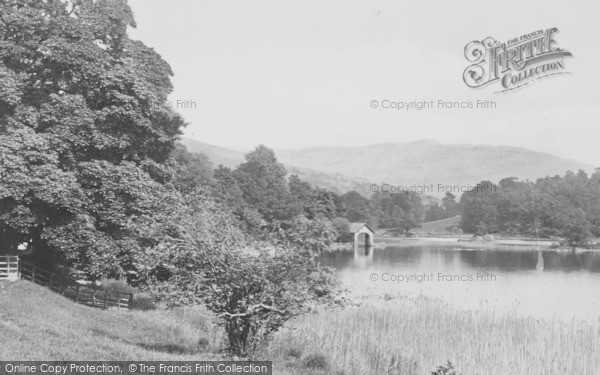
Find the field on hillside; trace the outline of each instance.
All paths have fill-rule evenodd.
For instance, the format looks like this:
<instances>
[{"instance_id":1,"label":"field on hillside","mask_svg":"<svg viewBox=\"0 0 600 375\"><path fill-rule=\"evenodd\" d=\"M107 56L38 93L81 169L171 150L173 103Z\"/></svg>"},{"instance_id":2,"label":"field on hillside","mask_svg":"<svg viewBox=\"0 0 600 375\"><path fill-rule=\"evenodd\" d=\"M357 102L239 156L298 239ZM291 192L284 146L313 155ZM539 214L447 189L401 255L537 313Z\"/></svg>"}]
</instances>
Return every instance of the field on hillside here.
<instances>
[{"instance_id":1,"label":"field on hillside","mask_svg":"<svg viewBox=\"0 0 600 375\"><path fill-rule=\"evenodd\" d=\"M460 227L460 216L455 216L450 218L427 222L422 223L420 228L415 228L411 230L412 233L419 234L447 235L454 235L451 229L453 227Z\"/></svg>"},{"instance_id":2,"label":"field on hillside","mask_svg":"<svg viewBox=\"0 0 600 375\"><path fill-rule=\"evenodd\" d=\"M459 234L452 231L452 228L456 227L460 227L460 217L459 215L450 218L421 223L419 227L412 228L410 231L413 235L420 236L458 237L470 238L473 235L467 234ZM376 235L398 237L395 233L396 228L381 228L376 231ZM398 238L405 238L404 235Z\"/></svg>"}]
</instances>

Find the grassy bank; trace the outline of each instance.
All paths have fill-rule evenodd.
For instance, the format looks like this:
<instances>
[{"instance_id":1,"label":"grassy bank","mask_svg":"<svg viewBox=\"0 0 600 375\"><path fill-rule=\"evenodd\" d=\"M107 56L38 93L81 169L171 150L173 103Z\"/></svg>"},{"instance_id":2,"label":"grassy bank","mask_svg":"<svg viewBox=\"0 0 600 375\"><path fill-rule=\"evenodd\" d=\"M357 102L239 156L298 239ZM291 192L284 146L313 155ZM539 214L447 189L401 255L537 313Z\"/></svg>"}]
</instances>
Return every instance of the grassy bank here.
<instances>
[{"instance_id":1,"label":"grassy bank","mask_svg":"<svg viewBox=\"0 0 600 375\"><path fill-rule=\"evenodd\" d=\"M204 318L201 311L186 310L182 309L170 311L106 311L77 304L46 289L25 281L0 284L0 360L177 360L213 358L221 345L217 329L208 318Z\"/></svg>"},{"instance_id":2,"label":"grassy bank","mask_svg":"<svg viewBox=\"0 0 600 375\"><path fill-rule=\"evenodd\" d=\"M464 374L508 375L528 375L532 374L557 375L571 374L596 375L600 373L600 332L595 331L589 324L581 322L551 322L530 318L519 318L509 315L495 315L493 311L463 311L452 308L442 301L423 298L399 297L386 302L382 301L342 311L332 311L300 318L288 328L278 333L269 350L269 356L278 363L285 363L287 368L296 368L299 374L309 366L321 366L324 373L341 374L428 374L449 360Z\"/></svg>"},{"instance_id":3,"label":"grassy bank","mask_svg":"<svg viewBox=\"0 0 600 375\"><path fill-rule=\"evenodd\" d=\"M496 314L492 311L464 311L453 308L441 301L424 298L389 297L384 300L367 299L361 307L324 311L299 318L277 333L268 347L261 353L264 359L274 360L275 374L343 374L347 375L426 374L450 360L465 375L498 375L561 374L598 375L600 367L600 333L584 322L556 322ZM105 311L82 306L28 282L15 282L0 284L0 360L197 360L222 359L219 349L223 347L222 334L202 309L189 309L146 311Z\"/></svg>"}]
</instances>

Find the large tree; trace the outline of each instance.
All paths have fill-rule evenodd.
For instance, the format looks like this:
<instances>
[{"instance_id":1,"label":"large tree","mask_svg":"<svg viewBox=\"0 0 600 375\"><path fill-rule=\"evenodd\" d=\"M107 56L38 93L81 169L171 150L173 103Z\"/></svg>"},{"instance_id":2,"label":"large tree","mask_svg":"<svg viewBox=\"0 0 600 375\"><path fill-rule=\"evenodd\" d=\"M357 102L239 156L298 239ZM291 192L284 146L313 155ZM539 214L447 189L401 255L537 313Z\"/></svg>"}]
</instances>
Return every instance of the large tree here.
<instances>
[{"instance_id":1,"label":"large tree","mask_svg":"<svg viewBox=\"0 0 600 375\"><path fill-rule=\"evenodd\" d=\"M18 243L27 243L35 258L51 265L61 262L78 265L92 278L109 273L122 273L127 266L133 242L142 247L150 245L139 241L134 237L136 220L164 208L171 172L166 165L185 121L167 105L167 95L172 91L170 66L152 49L128 37L126 28L135 26L132 13L125 1L115 0L2 0L0 4L0 229L3 251L14 251Z\"/></svg>"},{"instance_id":2,"label":"large tree","mask_svg":"<svg viewBox=\"0 0 600 375\"><path fill-rule=\"evenodd\" d=\"M406 234L411 229L419 226L423 219L424 215L424 209L419 194L413 191L406 191L398 193L386 193L379 191L372 194L372 200L374 207L376 207L379 218L379 225L388 228L394 228L397 233Z\"/></svg>"},{"instance_id":3,"label":"large tree","mask_svg":"<svg viewBox=\"0 0 600 375\"><path fill-rule=\"evenodd\" d=\"M293 198L293 203L300 207L303 214L309 219L314 219L320 216L329 218L330 219L334 217L336 213L335 196L333 193L321 188L314 188L307 182L302 180L296 175L290 176L288 184L290 192Z\"/></svg>"},{"instance_id":4,"label":"large tree","mask_svg":"<svg viewBox=\"0 0 600 375\"><path fill-rule=\"evenodd\" d=\"M489 181L483 181L470 191L465 192L462 196L460 201L461 209L461 227L466 233L484 234L496 232L498 227L497 220L498 214L496 204L496 196L493 189L494 185Z\"/></svg>"},{"instance_id":5,"label":"large tree","mask_svg":"<svg viewBox=\"0 0 600 375\"><path fill-rule=\"evenodd\" d=\"M288 220L300 212L300 206L294 203L293 198L289 190L286 179L286 171L283 165L279 163L275 155L274 151L260 144L255 150L245 155L246 161L238 166L234 173L235 178L243 194L243 197L246 203L255 209L269 222L276 220Z\"/></svg>"}]
</instances>

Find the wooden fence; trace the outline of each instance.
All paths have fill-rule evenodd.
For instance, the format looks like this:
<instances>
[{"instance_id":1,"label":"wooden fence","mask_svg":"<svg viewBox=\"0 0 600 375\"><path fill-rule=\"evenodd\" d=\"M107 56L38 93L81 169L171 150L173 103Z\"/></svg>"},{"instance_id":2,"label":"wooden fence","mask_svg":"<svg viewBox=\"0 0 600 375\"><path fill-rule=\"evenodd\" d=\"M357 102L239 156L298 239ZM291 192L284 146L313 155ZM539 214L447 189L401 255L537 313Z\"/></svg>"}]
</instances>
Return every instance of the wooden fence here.
<instances>
[{"instance_id":1,"label":"wooden fence","mask_svg":"<svg viewBox=\"0 0 600 375\"><path fill-rule=\"evenodd\" d=\"M19 260L17 256L0 255L0 280L14 280L18 279L19 275Z\"/></svg>"},{"instance_id":2,"label":"wooden fence","mask_svg":"<svg viewBox=\"0 0 600 375\"><path fill-rule=\"evenodd\" d=\"M77 283L68 278L59 276L52 272L43 269L31 263L19 261L19 272L21 279L28 280L39 285L44 286L73 300L78 303L84 304L89 306L107 309L131 309L133 301L133 294L104 290L83 285Z\"/></svg>"}]
</instances>

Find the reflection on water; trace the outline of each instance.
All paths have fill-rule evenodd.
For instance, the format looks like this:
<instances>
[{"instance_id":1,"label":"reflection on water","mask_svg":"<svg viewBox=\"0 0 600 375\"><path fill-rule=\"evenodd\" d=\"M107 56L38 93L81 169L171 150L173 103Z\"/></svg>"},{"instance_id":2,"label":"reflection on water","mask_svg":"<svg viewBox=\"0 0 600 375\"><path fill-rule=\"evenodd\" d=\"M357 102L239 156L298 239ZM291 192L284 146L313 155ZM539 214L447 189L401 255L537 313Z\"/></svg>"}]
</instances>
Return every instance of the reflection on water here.
<instances>
[{"instance_id":1,"label":"reflection on water","mask_svg":"<svg viewBox=\"0 0 600 375\"><path fill-rule=\"evenodd\" d=\"M361 269L365 269L373 263L373 256L374 252L372 247L366 246L359 246L355 245L353 249L353 264L355 268Z\"/></svg>"},{"instance_id":2,"label":"reflection on water","mask_svg":"<svg viewBox=\"0 0 600 375\"><path fill-rule=\"evenodd\" d=\"M536 269L539 271L543 271L544 269L544 263L543 254L541 249L539 249L538 252L538 260L536 265Z\"/></svg>"},{"instance_id":3,"label":"reflection on water","mask_svg":"<svg viewBox=\"0 0 600 375\"><path fill-rule=\"evenodd\" d=\"M428 265L442 263L446 265L451 265L458 262L476 268L484 268L490 270L513 272L543 269L566 272L575 271L588 271L592 273L600 273L600 252L589 251L576 253L534 250L529 251L519 250L515 251L465 250L448 249L442 245L429 245L425 247L421 246L401 247L387 247L383 249L377 249L361 246L355 247L353 252L347 251L335 251L321 255L321 262L325 265L340 269L344 269L353 264L359 267L367 265L400 265L404 266L413 265Z\"/></svg>"},{"instance_id":4,"label":"reflection on water","mask_svg":"<svg viewBox=\"0 0 600 375\"><path fill-rule=\"evenodd\" d=\"M600 321L600 252L561 252L534 250L500 250L448 249L447 244L428 244L424 245L387 247L383 249L359 247L351 251L342 251L323 254L320 259L324 265L335 267L349 287L360 294L378 295L382 293L420 294L442 298L466 308L476 309L485 303L490 308L550 318L570 319L574 318L585 319L595 324ZM420 282L410 275L431 275ZM447 281L444 275L456 276L454 281ZM493 279L487 279L479 275L495 275ZM374 272L377 276L377 282L371 278Z\"/></svg>"}]
</instances>

